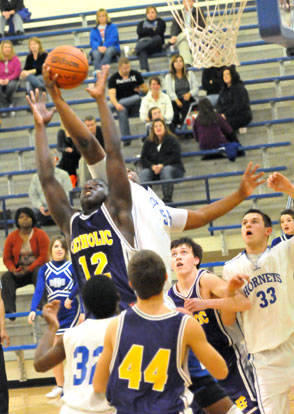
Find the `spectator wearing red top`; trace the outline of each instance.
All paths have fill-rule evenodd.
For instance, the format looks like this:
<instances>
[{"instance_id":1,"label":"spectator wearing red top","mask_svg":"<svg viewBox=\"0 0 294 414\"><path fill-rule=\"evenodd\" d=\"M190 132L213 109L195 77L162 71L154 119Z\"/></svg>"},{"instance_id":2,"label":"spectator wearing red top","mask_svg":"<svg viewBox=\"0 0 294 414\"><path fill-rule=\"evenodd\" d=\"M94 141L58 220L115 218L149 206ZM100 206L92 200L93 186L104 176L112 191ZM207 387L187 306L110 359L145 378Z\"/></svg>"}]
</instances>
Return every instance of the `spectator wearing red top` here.
<instances>
[{"instance_id":1,"label":"spectator wearing red top","mask_svg":"<svg viewBox=\"0 0 294 414\"><path fill-rule=\"evenodd\" d=\"M19 59L15 54L12 42L8 40L3 40L0 45L0 108L13 107L12 97L18 86L18 81L21 71L21 64ZM11 116L15 116L15 112L10 112ZM1 115L5 117L5 113L2 112Z\"/></svg>"},{"instance_id":2,"label":"spectator wearing red top","mask_svg":"<svg viewBox=\"0 0 294 414\"><path fill-rule=\"evenodd\" d=\"M39 267L48 261L49 243L49 238L46 232L38 228L34 227L36 221L33 210L27 207L22 207L17 210L15 214L15 222L17 229L9 234L5 241L3 255L3 261L8 270L2 277L2 295L6 313L12 313L16 311L16 289L31 284L36 284Z\"/></svg>"}]
</instances>

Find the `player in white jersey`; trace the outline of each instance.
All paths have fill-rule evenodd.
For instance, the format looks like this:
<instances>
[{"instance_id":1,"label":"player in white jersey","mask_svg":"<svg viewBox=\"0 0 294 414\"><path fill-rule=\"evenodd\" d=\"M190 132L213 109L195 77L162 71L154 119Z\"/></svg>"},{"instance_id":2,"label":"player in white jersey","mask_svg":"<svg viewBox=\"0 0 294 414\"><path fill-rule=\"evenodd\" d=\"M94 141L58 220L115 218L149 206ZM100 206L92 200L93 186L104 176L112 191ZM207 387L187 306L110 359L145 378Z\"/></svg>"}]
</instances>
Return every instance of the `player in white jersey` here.
<instances>
[{"instance_id":1,"label":"player in white jersey","mask_svg":"<svg viewBox=\"0 0 294 414\"><path fill-rule=\"evenodd\" d=\"M170 231L179 231L199 228L222 216L239 204L251 194L257 186L265 181L259 179L264 173L256 173L258 165L254 166L249 163L242 177L239 189L223 199L198 209L197 211L167 207L150 188L145 189L137 184L131 185L133 205L132 212L137 243L139 249L150 249L158 253L164 260L168 274L171 274L170 253ZM85 125L63 99L54 79L50 80L50 68L44 66L43 75L46 88L51 97L64 125L78 149L86 160L91 174L93 178L99 178L107 181L104 158L105 154L103 149ZM96 94L95 87L86 91L95 99ZM129 172L129 178L134 181L134 174Z\"/></svg>"},{"instance_id":2,"label":"player in white jersey","mask_svg":"<svg viewBox=\"0 0 294 414\"><path fill-rule=\"evenodd\" d=\"M59 324L57 317L60 301L54 300L43 308L43 315L48 325L47 331L42 338L37 348L35 356L35 367L38 372L45 372L66 359L66 364L64 372L65 379L63 391L62 404L60 414L70 414L93 413L113 414L115 410L109 406L104 395L94 393L92 383L97 360L103 349L104 338L106 330L116 311L119 299L114 282L107 276L101 275L97 277L91 277L84 286L82 294L83 300L87 309L97 319L88 319L80 325L67 330L63 337L59 337L57 343L53 346L53 339Z\"/></svg>"},{"instance_id":3,"label":"player in white jersey","mask_svg":"<svg viewBox=\"0 0 294 414\"><path fill-rule=\"evenodd\" d=\"M254 368L255 384L261 412L265 414L289 414L288 392L294 384L294 245L294 238L279 244L272 248L267 247L268 239L272 231L270 218L258 210L251 209L245 214L242 221L242 237L245 243L246 249L225 265L223 271L223 279L230 280L240 273L249 276L250 280L243 285L242 290L251 303L251 308L241 313L241 325L250 359ZM280 174L275 173L269 180L269 185L278 191L283 191L294 197L294 190L290 182ZM236 315L231 313L231 322L235 321Z\"/></svg>"}]
</instances>

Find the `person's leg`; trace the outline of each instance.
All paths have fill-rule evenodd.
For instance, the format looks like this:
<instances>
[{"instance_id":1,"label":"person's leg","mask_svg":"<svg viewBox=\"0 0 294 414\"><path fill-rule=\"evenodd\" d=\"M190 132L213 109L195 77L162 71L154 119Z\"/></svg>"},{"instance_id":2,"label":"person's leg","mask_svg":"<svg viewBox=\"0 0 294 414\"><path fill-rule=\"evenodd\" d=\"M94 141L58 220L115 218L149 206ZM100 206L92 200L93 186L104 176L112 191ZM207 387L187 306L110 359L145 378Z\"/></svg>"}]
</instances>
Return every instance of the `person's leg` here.
<instances>
[{"instance_id":1,"label":"person's leg","mask_svg":"<svg viewBox=\"0 0 294 414\"><path fill-rule=\"evenodd\" d=\"M63 387L64 383L64 376L63 363L59 363L61 364L56 365L53 369L54 376L56 380L56 383L58 387ZM55 345L60 335L55 335L53 346Z\"/></svg>"},{"instance_id":2,"label":"person's leg","mask_svg":"<svg viewBox=\"0 0 294 414\"><path fill-rule=\"evenodd\" d=\"M183 124L188 113L190 109L192 103L195 103L195 100L191 97L189 100L189 101L182 100L183 105L180 109L180 122L181 126Z\"/></svg>"},{"instance_id":3,"label":"person's leg","mask_svg":"<svg viewBox=\"0 0 294 414\"><path fill-rule=\"evenodd\" d=\"M150 42L149 43L146 47L148 54L159 52L162 50L162 40L161 36L157 35L153 37L152 37Z\"/></svg>"},{"instance_id":4,"label":"person's leg","mask_svg":"<svg viewBox=\"0 0 294 414\"><path fill-rule=\"evenodd\" d=\"M169 165L163 167L160 173L160 180L167 180L177 178L182 178L184 175L184 171L176 167ZM173 183L162 184L163 200L165 202L170 202L172 201L173 191Z\"/></svg>"},{"instance_id":5,"label":"person's leg","mask_svg":"<svg viewBox=\"0 0 294 414\"><path fill-rule=\"evenodd\" d=\"M0 86L0 106L1 108L5 108L9 106L9 104L6 97L6 86Z\"/></svg>"},{"instance_id":6,"label":"person's leg","mask_svg":"<svg viewBox=\"0 0 294 414\"><path fill-rule=\"evenodd\" d=\"M139 174L140 182L142 183L146 182L151 181L154 179L154 175L153 171L149 168L143 168Z\"/></svg>"},{"instance_id":7,"label":"person's leg","mask_svg":"<svg viewBox=\"0 0 294 414\"><path fill-rule=\"evenodd\" d=\"M102 65L110 64L111 63L113 59L117 54L118 53L116 48L112 46L107 48L105 53L104 54L100 63L100 67L97 69L100 69Z\"/></svg>"},{"instance_id":8,"label":"person's leg","mask_svg":"<svg viewBox=\"0 0 294 414\"><path fill-rule=\"evenodd\" d=\"M172 122L175 126L180 125L180 118L179 113L180 115L180 109L175 101L172 101L173 110L174 112L174 116Z\"/></svg>"},{"instance_id":9,"label":"person's leg","mask_svg":"<svg viewBox=\"0 0 294 414\"><path fill-rule=\"evenodd\" d=\"M2 284L2 296L4 304L5 309L5 313L14 313L16 310L16 302L15 304L16 296L16 289L17 285L16 280L12 273L8 271L4 273L1 280Z\"/></svg>"},{"instance_id":10,"label":"person's leg","mask_svg":"<svg viewBox=\"0 0 294 414\"><path fill-rule=\"evenodd\" d=\"M45 88L42 75L29 75L26 79L26 89L28 93L32 90L34 90L37 88L40 90L46 89Z\"/></svg>"},{"instance_id":11,"label":"person's leg","mask_svg":"<svg viewBox=\"0 0 294 414\"><path fill-rule=\"evenodd\" d=\"M120 129L122 137L123 136L130 135L129 116L133 116L138 115L141 101L141 99L139 95L132 95L132 96L125 98L119 100L119 102L125 109L121 111L116 111L118 116Z\"/></svg>"},{"instance_id":12,"label":"person's leg","mask_svg":"<svg viewBox=\"0 0 294 414\"><path fill-rule=\"evenodd\" d=\"M4 31L6 23L6 20L1 14L0 19L0 34L3 38L4 34Z\"/></svg>"},{"instance_id":13,"label":"person's leg","mask_svg":"<svg viewBox=\"0 0 294 414\"><path fill-rule=\"evenodd\" d=\"M96 70L100 69L101 65L101 61L103 57L103 54L98 51L99 50L95 50L90 53L92 53L94 69Z\"/></svg>"},{"instance_id":14,"label":"person's leg","mask_svg":"<svg viewBox=\"0 0 294 414\"><path fill-rule=\"evenodd\" d=\"M23 22L19 14L17 13L16 12L13 16L13 22L15 30L16 35L20 35L23 34L24 30L23 29Z\"/></svg>"},{"instance_id":15,"label":"person's leg","mask_svg":"<svg viewBox=\"0 0 294 414\"><path fill-rule=\"evenodd\" d=\"M179 50L179 54L182 56L185 63L187 66L187 64L192 66L193 60L192 62L192 57L191 52L188 41L187 40L186 36L182 31L177 37L177 41L175 45L178 49Z\"/></svg>"},{"instance_id":16,"label":"person's leg","mask_svg":"<svg viewBox=\"0 0 294 414\"><path fill-rule=\"evenodd\" d=\"M148 55L147 48L152 42L152 38L150 37L145 38L139 39L135 48L136 55L138 56L140 65L140 69L143 70L149 71L150 70L148 62Z\"/></svg>"},{"instance_id":17,"label":"person's leg","mask_svg":"<svg viewBox=\"0 0 294 414\"><path fill-rule=\"evenodd\" d=\"M18 80L11 80L6 87L6 91L5 92L7 101L11 106L12 102L13 95L16 90L18 86L19 82Z\"/></svg>"},{"instance_id":18,"label":"person's leg","mask_svg":"<svg viewBox=\"0 0 294 414\"><path fill-rule=\"evenodd\" d=\"M216 108L216 104L219 96L218 94L209 94L211 95L207 95L206 98L209 99L214 108Z\"/></svg>"},{"instance_id":19,"label":"person's leg","mask_svg":"<svg viewBox=\"0 0 294 414\"><path fill-rule=\"evenodd\" d=\"M8 392L8 385L5 367L2 345L0 343L0 413L3 414L8 414L9 397Z\"/></svg>"}]
</instances>

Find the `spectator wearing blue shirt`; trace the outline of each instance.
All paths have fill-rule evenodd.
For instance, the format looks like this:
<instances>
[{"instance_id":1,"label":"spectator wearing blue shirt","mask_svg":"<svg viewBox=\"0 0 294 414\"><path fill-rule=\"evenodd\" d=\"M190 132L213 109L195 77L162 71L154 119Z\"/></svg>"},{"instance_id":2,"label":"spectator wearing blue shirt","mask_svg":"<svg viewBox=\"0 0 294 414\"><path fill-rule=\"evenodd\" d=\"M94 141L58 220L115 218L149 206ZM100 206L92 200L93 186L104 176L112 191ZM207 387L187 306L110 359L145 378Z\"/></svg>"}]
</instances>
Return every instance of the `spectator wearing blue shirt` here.
<instances>
[{"instance_id":1,"label":"spectator wearing blue shirt","mask_svg":"<svg viewBox=\"0 0 294 414\"><path fill-rule=\"evenodd\" d=\"M111 20L106 10L101 8L97 11L96 18L97 26L91 30L90 34L90 38L91 54L93 59L93 63L95 70L99 70L102 65L108 64L112 61L115 56L120 55L119 36L117 26L111 22Z\"/></svg>"}]
</instances>

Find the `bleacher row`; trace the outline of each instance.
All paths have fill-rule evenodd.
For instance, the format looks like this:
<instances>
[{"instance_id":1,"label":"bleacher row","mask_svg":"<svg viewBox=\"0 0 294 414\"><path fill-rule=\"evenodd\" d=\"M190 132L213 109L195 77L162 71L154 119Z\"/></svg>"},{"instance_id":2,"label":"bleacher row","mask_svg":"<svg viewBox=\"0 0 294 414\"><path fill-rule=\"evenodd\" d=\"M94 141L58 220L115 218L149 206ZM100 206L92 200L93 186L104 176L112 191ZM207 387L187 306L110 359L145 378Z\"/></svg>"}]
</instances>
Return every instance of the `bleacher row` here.
<instances>
[{"instance_id":1,"label":"bleacher row","mask_svg":"<svg viewBox=\"0 0 294 414\"><path fill-rule=\"evenodd\" d=\"M175 180L175 206L187 207L191 208L217 200L236 188L242 172L250 159L261 164L262 168L267 174L275 170L284 171L291 177L293 176L291 161L293 140L291 131L294 120L293 109L294 94L293 89L293 59L285 56L283 49L278 46L268 45L258 37L255 2L250 2L250 7L246 8L242 21L238 43L238 48L241 64L239 70L249 91L254 118L247 131L240 139L247 156L230 163L225 159L204 162L199 158L216 151L199 151L197 143L188 139L181 140L183 158L187 173L184 179ZM27 191L31 175L35 172L33 138L34 128L31 115L26 113L27 107L24 95L24 88L20 87L17 93L17 104L13 109L17 113L14 119L6 118L3 122L0 131L0 157L2 169L0 173L1 205L5 217L7 207L13 210L20 205L29 204ZM31 23L26 25L23 46L16 46L16 53L23 59L27 54L26 40L33 35L40 37L48 51L61 44L72 44L89 52L88 38L90 29L94 24L95 11L83 13L55 16L39 19L32 19ZM135 7L128 7L109 10L114 22L118 25L122 46L136 43L135 28L138 21L144 18L146 4ZM74 108L81 117L90 112L96 114L94 101L85 94L83 86L71 91L64 91L64 97ZM123 149L125 161L136 165L141 148L141 139L144 135L144 128L137 118L131 119L132 136L121 139L132 139L132 145ZM281 193L272 193L263 186L247 201L247 206L258 205L268 208L271 212L283 207L284 203ZM197 234L213 235L220 234L224 239L227 232L239 232L239 208L235 212L219 220ZM162 52L152 55L151 66L157 70L142 75L146 78L154 74L162 76L168 71L169 56ZM16 351L20 361L23 356L23 350L29 350L35 347L31 339L32 334L28 333L26 337L12 344L7 350ZM51 148L56 147L56 132L60 125L59 120L48 124L48 136ZM165 3L156 3L160 16L166 20L168 27L166 33L168 38L171 16ZM3 243L11 221L7 220L1 235ZM222 266L222 260L202 264L209 267ZM131 57L132 67L137 68L139 63L136 57ZM199 85L201 80L201 71L195 69ZM89 77L84 84L93 83L93 78L89 71ZM37 28L37 23L47 22L47 27ZM76 202L74 195L79 189L72 191L72 203ZM156 192L160 182L152 183ZM61 22L61 28L56 31L56 23ZM112 72L116 70L115 62L112 66ZM26 314L22 320L26 323ZM130 14L136 10L135 16ZM21 308L26 309L23 302ZM23 342L28 345L18 345ZM8 321L8 328L12 325Z\"/></svg>"}]
</instances>

